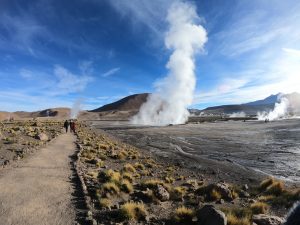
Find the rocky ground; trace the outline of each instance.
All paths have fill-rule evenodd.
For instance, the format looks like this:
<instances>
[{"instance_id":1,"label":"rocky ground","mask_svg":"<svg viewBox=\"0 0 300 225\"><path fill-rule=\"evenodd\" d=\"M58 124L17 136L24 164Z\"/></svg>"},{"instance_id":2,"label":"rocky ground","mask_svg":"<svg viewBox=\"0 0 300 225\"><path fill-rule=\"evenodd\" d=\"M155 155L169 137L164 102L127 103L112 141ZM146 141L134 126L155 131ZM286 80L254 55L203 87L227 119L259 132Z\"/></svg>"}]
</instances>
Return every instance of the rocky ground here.
<instances>
[{"instance_id":1,"label":"rocky ground","mask_svg":"<svg viewBox=\"0 0 300 225\"><path fill-rule=\"evenodd\" d=\"M78 142L80 149L78 167L84 183L90 204L90 210L89 215L94 224L197 224L205 225L220 224L237 225L247 225L254 224L261 225L282 224L288 210L300 197L300 190L296 188L286 187L282 181L266 177L263 181L259 175L251 179L251 172L244 171L240 175L246 176L239 179L230 179L217 170L206 169L198 170L185 166L191 159L185 162L166 158L150 152L125 144L100 130L94 130L84 124L79 127L78 134Z\"/></svg>"},{"instance_id":2,"label":"rocky ground","mask_svg":"<svg viewBox=\"0 0 300 225\"><path fill-rule=\"evenodd\" d=\"M15 160L19 160L23 158L28 154L31 153L45 145L48 142L59 135L62 131L62 123L54 121L35 121L20 121L4 122L0 122L0 167L6 166Z\"/></svg>"}]
</instances>

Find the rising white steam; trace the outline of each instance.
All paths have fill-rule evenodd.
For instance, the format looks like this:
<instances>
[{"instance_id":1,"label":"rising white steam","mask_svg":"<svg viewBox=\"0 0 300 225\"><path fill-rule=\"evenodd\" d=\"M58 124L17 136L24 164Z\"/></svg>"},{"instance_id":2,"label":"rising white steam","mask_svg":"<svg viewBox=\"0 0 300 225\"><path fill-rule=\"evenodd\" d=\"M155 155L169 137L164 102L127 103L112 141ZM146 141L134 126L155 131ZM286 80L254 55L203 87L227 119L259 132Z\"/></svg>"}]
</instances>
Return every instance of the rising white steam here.
<instances>
[{"instance_id":1,"label":"rising white steam","mask_svg":"<svg viewBox=\"0 0 300 225\"><path fill-rule=\"evenodd\" d=\"M280 119L284 119L288 117L289 101L287 98L283 97L281 97L278 103L275 103L274 110L270 112L268 112L258 113L258 120L267 120L271 121Z\"/></svg>"},{"instance_id":2,"label":"rising white steam","mask_svg":"<svg viewBox=\"0 0 300 225\"><path fill-rule=\"evenodd\" d=\"M79 113L81 110L82 103L82 99L77 99L74 103L71 109L71 119L77 119L77 117Z\"/></svg>"},{"instance_id":3,"label":"rising white steam","mask_svg":"<svg viewBox=\"0 0 300 225\"><path fill-rule=\"evenodd\" d=\"M236 112L229 115L230 119L231 118L246 117L246 113L244 112Z\"/></svg>"},{"instance_id":4,"label":"rising white steam","mask_svg":"<svg viewBox=\"0 0 300 225\"><path fill-rule=\"evenodd\" d=\"M189 114L187 107L192 104L196 80L194 70L195 68L194 57L196 53L203 49L204 44L207 40L207 34L204 28L200 25L195 23L200 20L196 12L195 6L189 3L177 1L173 3L168 11L167 20L170 26L169 30L165 36L165 44L167 48L173 50L173 52L166 66L169 71L168 75L156 85L156 90L154 94L150 95L147 101L140 109L139 113L133 117L131 122L135 124L161 125L174 124L178 124L186 122Z\"/></svg>"}]
</instances>

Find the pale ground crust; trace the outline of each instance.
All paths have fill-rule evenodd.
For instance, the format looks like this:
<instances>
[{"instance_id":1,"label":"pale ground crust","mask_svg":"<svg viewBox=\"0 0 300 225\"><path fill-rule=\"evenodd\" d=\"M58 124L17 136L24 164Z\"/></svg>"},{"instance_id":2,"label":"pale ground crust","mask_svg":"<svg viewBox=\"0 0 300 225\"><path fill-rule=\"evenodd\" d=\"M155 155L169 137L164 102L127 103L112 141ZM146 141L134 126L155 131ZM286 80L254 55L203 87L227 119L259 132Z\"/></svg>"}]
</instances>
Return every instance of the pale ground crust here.
<instances>
[{"instance_id":1,"label":"pale ground crust","mask_svg":"<svg viewBox=\"0 0 300 225\"><path fill-rule=\"evenodd\" d=\"M75 143L75 136L70 134L63 134L53 141L47 146L28 158L19 163L17 167L0 172L0 225L73 225L76 218L76 212L72 202L74 190L71 181L72 172L71 167L71 160L70 156L74 154L76 148Z\"/></svg>"}]
</instances>

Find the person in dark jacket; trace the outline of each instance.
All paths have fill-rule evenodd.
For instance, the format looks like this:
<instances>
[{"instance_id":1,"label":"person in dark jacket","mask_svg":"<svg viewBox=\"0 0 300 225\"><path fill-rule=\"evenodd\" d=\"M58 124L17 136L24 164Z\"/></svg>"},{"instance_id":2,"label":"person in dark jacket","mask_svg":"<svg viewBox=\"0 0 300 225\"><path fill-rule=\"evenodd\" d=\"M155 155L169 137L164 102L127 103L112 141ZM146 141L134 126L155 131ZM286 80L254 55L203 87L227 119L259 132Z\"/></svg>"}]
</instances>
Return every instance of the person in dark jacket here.
<instances>
[{"instance_id":1,"label":"person in dark jacket","mask_svg":"<svg viewBox=\"0 0 300 225\"><path fill-rule=\"evenodd\" d=\"M75 133L76 131L76 125L74 120L72 120L70 124L70 128L71 132Z\"/></svg>"},{"instance_id":2,"label":"person in dark jacket","mask_svg":"<svg viewBox=\"0 0 300 225\"><path fill-rule=\"evenodd\" d=\"M66 131L67 134L69 126L69 121L67 119L64 123L64 127Z\"/></svg>"}]
</instances>

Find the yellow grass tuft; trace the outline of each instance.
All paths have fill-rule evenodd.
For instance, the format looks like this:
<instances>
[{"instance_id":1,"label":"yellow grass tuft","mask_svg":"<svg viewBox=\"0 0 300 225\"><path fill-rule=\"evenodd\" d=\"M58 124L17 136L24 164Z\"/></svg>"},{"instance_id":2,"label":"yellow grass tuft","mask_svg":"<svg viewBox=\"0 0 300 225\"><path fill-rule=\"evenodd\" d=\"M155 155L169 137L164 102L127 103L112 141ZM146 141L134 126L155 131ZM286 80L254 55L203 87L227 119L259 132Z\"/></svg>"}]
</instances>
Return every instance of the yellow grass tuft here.
<instances>
[{"instance_id":1,"label":"yellow grass tuft","mask_svg":"<svg viewBox=\"0 0 300 225\"><path fill-rule=\"evenodd\" d=\"M128 202L121 206L120 211L120 217L124 220L136 220L136 221L145 219L147 212L143 203Z\"/></svg>"},{"instance_id":2,"label":"yellow grass tuft","mask_svg":"<svg viewBox=\"0 0 300 225\"><path fill-rule=\"evenodd\" d=\"M135 173L136 171L136 169L130 164L128 163L124 165L123 170L124 172Z\"/></svg>"},{"instance_id":3,"label":"yellow grass tuft","mask_svg":"<svg viewBox=\"0 0 300 225\"><path fill-rule=\"evenodd\" d=\"M252 204L251 203L250 208L253 214L264 214L268 212L270 207L265 203L261 202L257 202Z\"/></svg>"},{"instance_id":4,"label":"yellow grass tuft","mask_svg":"<svg viewBox=\"0 0 300 225\"><path fill-rule=\"evenodd\" d=\"M131 183L129 183L131 182L127 180L123 180L121 183L121 190L127 193L132 193L133 191L133 187Z\"/></svg>"},{"instance_id":5,"label":"yellow grass tuft","mask_svg":"<svg viewBox=\"0 0 300 225\"><path fill-rule=\"evenodd\" d=\"M180 207L175 210L175 213L174 218L176 222L181 223L192 223L193 219L195 215L195 212L191 209L187 208L184 206Z\"/></svg>"},{"instance_id":6,"label":"yellow grass tuft","mask_svg":"<svg viewBox=\"0 0 300 225\"><path fill-rule=\"evenodd\" d=\"M231 213L227 215L227 225L252 225L252 224L249 219L250 218L243 217L245 218L239 218L233 214L232 215Z\"/></svg>"}]
</instances>

